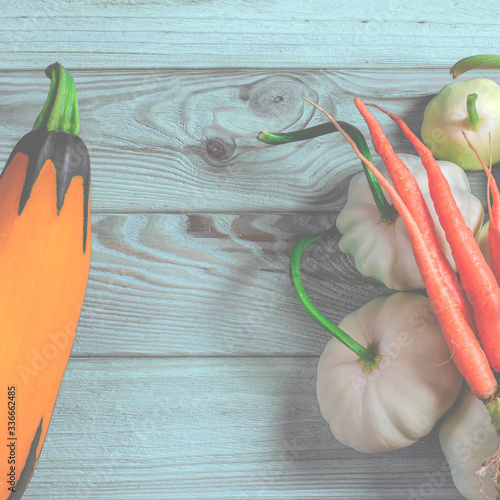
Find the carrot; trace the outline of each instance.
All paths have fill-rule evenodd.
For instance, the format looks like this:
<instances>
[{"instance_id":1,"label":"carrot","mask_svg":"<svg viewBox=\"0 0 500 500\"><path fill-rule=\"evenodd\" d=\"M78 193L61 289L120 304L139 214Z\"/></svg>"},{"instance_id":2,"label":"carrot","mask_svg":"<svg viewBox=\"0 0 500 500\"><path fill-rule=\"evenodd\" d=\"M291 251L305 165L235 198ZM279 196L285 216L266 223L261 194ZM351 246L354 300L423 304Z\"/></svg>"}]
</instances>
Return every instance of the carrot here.
<instances>
[{"instance_id":1,"label":"carrot","mask_svg":"<svg viewBox=\"0 0 500 500\"><path fill-rule=\"evenodd\" d=\"M480 162L488 178L487 188L488 208L489 218L488 241L491 257L491 261L490 266L498 284L500 284L500 193L495 178L493 177L491 169L492 165L491 156L490 157L490 165L488 168L484 161L468 138L466 133L461 124L460 125L461 131L468 145L474 153ZM491 202L493 199L493 205ZM491 136L490 143L491 145Z\"/></svg>"},{"instance_id":2,"label":"carrot","mask_svg":"<svg viewBox=\"0 0 500 500\"><path fill-rule=\"evenodd\" d=\"M500 290L493 272L487 264L477 242L470 229L465 223L447 182L431 152L415 135L400 118L378 106L372 105L391 117L400 127L404 134L410 141L421 158L422 163L428 174L430 194L441 224L444 230L464 288L470 298L476 322L477 331L485 353L494 372L500 372Z\"/></svg>"},{"instance_id":3,"label":"carrot","mask_svg":"<svg viewBox=\"0 0 500 500\"><path fill-rule=\"evenodd\" d=\"M440 272L444 278L450 291L454 297L470 327L475 331L475 323L471 305L458 279L439 242L433 220L426 203L416 181L405 164L396 154L378 122L359 98L354 101L368 126L375 149L381 157L394 184L396 190L403 200L422 232L426 245L437 264Z\"/></svg>"},{"instance_id":4,"label":"carrot","mask_svg":"<svg viewBox=\"0 0 500 500\"><path fill-rule=\"evenodd\" d=\"M312 102L306 99L326 115L350 143L356 154L367 166L390 196L396 208L407 226L412 242L416 260L433 307L454 360L457 367L466 380L474 394L483 401L487 401L494 397L497 391L497 382L486 357L472 329L468 324L438 266L431 251L426 245L426 241L418 225L402 199L394 188L360 152L355 144L328 113Z\"/></svg>"},{"instance_id":5,"label":"carrot","mask_svg":"<svg viewBox=\"0 0 500 500\"><path fill-rule=\"evenodd\" d=\"M487 187L488 210L490 223L489 222L488 241L491 257L491 267L497 281L499 284L500 268L500 256L498 252L500 248L500 233L499 229L500 211L500 193L496 182L492 174L491 134L489 138L490 142L490 162L488 167L468 138L461 124L460 125L461 131L468 145L474 153L480 162L488 178ZM498 493L500 494L500 441L495 452L491 455L477 473L481 476L491 475ZM500 427L500 399L496 397L486 404L493 422L495 424L498 435ZM491 202L490 193L493 200L493 206Z\"/></svg>"}]
</instances>

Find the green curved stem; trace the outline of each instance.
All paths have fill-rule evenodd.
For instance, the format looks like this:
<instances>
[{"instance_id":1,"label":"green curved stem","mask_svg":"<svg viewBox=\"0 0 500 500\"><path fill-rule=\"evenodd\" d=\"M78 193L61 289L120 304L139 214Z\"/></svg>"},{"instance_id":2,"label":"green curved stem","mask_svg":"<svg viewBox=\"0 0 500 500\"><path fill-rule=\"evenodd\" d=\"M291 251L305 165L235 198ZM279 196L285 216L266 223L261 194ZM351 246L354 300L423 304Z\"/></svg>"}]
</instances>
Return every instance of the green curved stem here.
<instances>
[{"instance_id":1,"label":"green curved stem","mask_svg":"<svg viewBox=\"0 0 500 500\"><path fill-rule=\"evenodd\" d=\"M481 121L477 111L476 102L479 94L473 93L467 96L466 104L467 108L467 116L462 122L463 127L467 130L478 131Z\"/></svg>"},{"instance_id":2,"label":"green curved stem","mask_svg":"<svg viewBox=\"0 0 500 500\"><path fill-rule=\"evenodd\" d=\"M51 81L50 87L46 103L36 120L32 130L57 131L78 135L80 130L78 108L76 91L73 78L65 68L59 63L54 63L46 68L45 74Z\"/></svg>"},{"instance_id":3,"label":"green curved stem","mask_svg":"<svg viewBox=\"0 0 500 500\"><path fill-rule=\"evenodd\" d=\"M381 186L379 182L369 168L362 162L361 162L375 203L381 215L381 221L390 224L397 218L398 213L394 206L388 203ZM373 164L372 157L368 146L364 137L358 128L348 123L342 122L338 122L344 130L353 140L364 157ZM330 124L334 127L333 123Z\"/></svg>"},{"instance_id":4,"label":"green curved stem","mask_svg":"<svg viewBox=\"0 0 500 500\"><path fill-rule=\"evenodd\" d=\"M460 60L452 66L450 73L454 79L467 71L475 69L500 69L500 56L496 55L484 54L480 54L464 58Z\"/></svg>"},{"instance_id":5,"label":"green curved stem","mask_svg":"<svg viewBox=\"0 0 500 500\"><path fill-rule=\"evenodd\" d=\"M377 365L380 357L374 348L365 348L322 314L311 301L306 292L301 279L300 272L300 261L303 254L309 246L329 234L336 231L335 226L319 235L304 238L298 241L292 251L290 261L290 273L292 285L296 296L299 302L303 308L313 320L358 355L367 372Z\"/></svg>"},{"instance_id":6,"label":"green curved stem","mask_svg":"<svg viewBox=\"0 0 500 500\"><path fill-rule=\"evenodd\" d=\"M262 142L272 145L277 145L310 139L338 131L330 121L322 124L305 129L288 133L275 134L266 130L260 132L257 138ZM339 122L343 128L347 124L344 122Z\"/></svg>"},{"instance_id":7,"label":"green curved stem","mask_svg":"<svg viewBox=\"0 0 500 500\"><path fill-rule=\"evenodd\" d=\"M331 133L338 132L337 128L330 122L325 123L302 130L288 133L276 134L265 130L258 135L258 140L267 144L276 145L305 140ZM395 208L388 202L378 181L366 165L362 161L362 165L375 203L381 215L381 221L390 224L395 220L398 214ZM366 159L372 162L371 154L365 139L359 130L354 126L346 122L338 121L340 125L354 141Z\"/></svg>"}]
</instances>

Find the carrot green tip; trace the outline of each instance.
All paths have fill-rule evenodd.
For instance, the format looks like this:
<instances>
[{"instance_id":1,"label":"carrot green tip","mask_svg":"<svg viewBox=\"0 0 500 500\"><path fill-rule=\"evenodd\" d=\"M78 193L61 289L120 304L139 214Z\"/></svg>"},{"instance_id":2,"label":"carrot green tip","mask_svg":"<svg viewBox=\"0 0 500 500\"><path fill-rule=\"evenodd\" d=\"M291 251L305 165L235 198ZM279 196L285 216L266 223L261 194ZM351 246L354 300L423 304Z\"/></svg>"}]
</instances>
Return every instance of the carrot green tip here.
<instances>
[{"instance_id":1,"label":"carrot green tip","mask_svg":"<svg viewBox=\"0 0 500 500\"><path fill-rule=\"evenodd\" d=\"M76 91L74 81L69 72L60 64L56 62L46 68L45 72L47 77L51 80L51 84L46 102L35 122L33 130L59 131L78 136L80 129L78 107Z\"/></svg>"}]
</instances>

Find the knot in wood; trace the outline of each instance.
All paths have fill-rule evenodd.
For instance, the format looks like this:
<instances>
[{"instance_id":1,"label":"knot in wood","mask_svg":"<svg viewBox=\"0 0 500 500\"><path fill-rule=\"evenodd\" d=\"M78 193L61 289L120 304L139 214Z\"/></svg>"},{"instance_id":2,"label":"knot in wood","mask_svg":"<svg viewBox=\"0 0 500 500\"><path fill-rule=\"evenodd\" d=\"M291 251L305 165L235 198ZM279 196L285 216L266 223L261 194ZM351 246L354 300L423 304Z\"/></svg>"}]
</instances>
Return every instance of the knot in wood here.
<instances>
[{"instance_id":1,"label":"knot in wood","mask_svg":"<svg viewBox=\"0 0 500 500\"><path fill-rule=\"evenodd\" d=\"M224 143L220 140L218 139L209 139L206 144L206 148L207 152L210 156L218 159L222 157L226 154L226 147Z\"/></svg>"},{"instance_id":2,"label":"knot in wood","mask_svg":"<svg viewBox=\"0 0 500 500\"><path fill-rule=\"evenodd\" d=\"M284 81L278 81L264 84L255 89L249 102L250 107L254 113L260 116L271 117L281 116L287 114L303 102L301 98L303 93L302 89L296 84Z\"/></svg>"},{"instance_id":3,"label":"knot in wood","mask_svg":"<svg viewBox=\"0 0 500 500\"><path fill-rule=\"evenodd\" d=\"M229 160L232 156L234 152L235 148L235 143L229 143L220 138L216 137L208 138L205 144L205 149L208 156L214 160L217 160L218 162L225 161Z\"/></svg>"}]
</instances>

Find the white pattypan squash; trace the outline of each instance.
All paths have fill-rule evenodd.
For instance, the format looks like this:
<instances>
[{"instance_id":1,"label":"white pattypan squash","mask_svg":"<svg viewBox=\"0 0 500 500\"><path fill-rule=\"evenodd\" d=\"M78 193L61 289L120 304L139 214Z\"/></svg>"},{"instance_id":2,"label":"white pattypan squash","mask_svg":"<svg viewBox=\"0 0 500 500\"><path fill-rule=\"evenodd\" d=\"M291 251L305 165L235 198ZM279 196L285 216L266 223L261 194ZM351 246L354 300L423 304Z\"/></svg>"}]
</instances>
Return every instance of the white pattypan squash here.
<instances>
[{"instance_id":1,"label":"white pattypan squash","mask_svg":"<svg viewBox=\"0 0 500 500\"><path fill-rule=\"evenodd\" d=\"M399 216L391 223L382 222L364 173L354 175L350 183L346 205L337 218L336 225L342 235L339 244L341 251L354 257L356 268L365 276L379 280L393 290L410 290L424 287L421 276L414 258L410 238L403 220ZM438 161L440 166L450 185L453 194L467 224L476 235L483 221L484 211L481 201L472 194L466 174L458 165L445 161ZM421 163L420 157L408 154L398 154L417 181L435 222L438 236L446 256L454 267L450 249L435 212L429 192L426 172ZM376 165L386 178L389 178L382 162Z\"/></svg>"},{"instance_id":2,"label":"white pattypan squash","mask_svg":"<svg viewBox=\"0 0 500 500\"><path fill-rule=\"evenodd\" d=\"M410 445L431 431L436 423L452 405L460 391L462 379L455 366L431 306L429 299L419 294L408 292L399 292L390 296L377 297L343 319L339 326L361 345L377 349L382 358L368 374L356 354L335 338L330 340L320 358L317 375L317 396L321 413L328 423L335 438L343 444L364 453L374 453L399 449Z\"/></svg>"},{"instance_id":3,"label":"white pattypan squash","mask_svg":"<svg viewBox=\"0 0 500 500\"><path fill-rule=\"evenodd\" d=\"M444 454L449 464L453 480L460 493L468 500L492 500L496 498L496 493L493 481L489 476L481 477L476 473L487 459L494 453L498 442L498 438L486 406L474 396L465 383L462 392L454 405L441 421L439 429L439 440Z\"/></svg>"},{"instance_id":4,"label":"white pattypan squash","mask_svg":"<svg viewBox=\"0 0 500 500\"><path fill-rule=\"evenodd\" d=\"M464 128L469 139L483 159L488 165L490 156L489 137L491 133L493 163L500 161L500 86L488 78L477 78L464 81L456 81L447 85L429 102L425 108L421 130L422 139L432 152L436 158L453 162L468 170L482 170L482 166L476 156L463 137L460 125ZM475 96L468 105L468 96Z\"/></svg>"}]
</instances>

